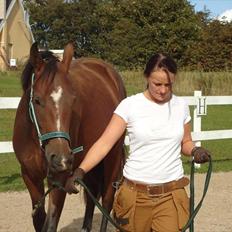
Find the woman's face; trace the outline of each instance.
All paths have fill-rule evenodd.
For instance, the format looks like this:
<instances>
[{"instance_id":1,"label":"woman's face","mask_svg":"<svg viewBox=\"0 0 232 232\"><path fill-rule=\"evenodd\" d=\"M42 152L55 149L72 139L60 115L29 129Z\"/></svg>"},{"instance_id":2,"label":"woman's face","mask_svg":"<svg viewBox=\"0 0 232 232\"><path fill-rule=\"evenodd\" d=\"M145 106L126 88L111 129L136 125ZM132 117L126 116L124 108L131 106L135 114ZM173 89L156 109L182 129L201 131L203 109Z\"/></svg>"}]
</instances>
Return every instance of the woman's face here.
<instances>
[{"instance_id":1,"label":"woman's face","mask_svg":"<svg viewBox=\"0 0 232 232\"><path fill-rule=\"evenodd\" d=\"M148 92L151 99L152 100L158 103L164 103L170 100L172 93L172 85L174 81L175 77L175 75L171 73L167 73L166 71L162 70L159 70L152 72L148 78L147 77L148 88Z\"/></svg>"}]
</instances>

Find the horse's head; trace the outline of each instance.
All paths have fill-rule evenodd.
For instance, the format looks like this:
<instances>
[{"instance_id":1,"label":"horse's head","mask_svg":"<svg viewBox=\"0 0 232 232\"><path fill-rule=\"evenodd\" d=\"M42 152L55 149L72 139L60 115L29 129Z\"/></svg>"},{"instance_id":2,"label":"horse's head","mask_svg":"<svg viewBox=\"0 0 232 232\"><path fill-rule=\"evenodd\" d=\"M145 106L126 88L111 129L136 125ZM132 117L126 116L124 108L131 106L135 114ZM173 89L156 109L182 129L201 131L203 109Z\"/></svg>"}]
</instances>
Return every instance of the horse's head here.
<instances>
[{"instance_id":1,"label":"horse's head","mask_svg":"<svg viewBox=\"0 0 232 232\"><path fill-rule=\"evenodd\" d=\"M54 173L67 171L71 171L72 167L73 155L70 148L69 133L70 123L72 111L72 106L75 99L75 95L71 83L68 78L68 71L73 55L73 48L72 44L67 44L64 50L63 60L59 61L53 54L49 52L43 53L39 52L36 43L31 46L29 62L33 71L30 92L30 101L29 105L31 117L37 131L40 142L44 150L48 165L49 171Z\"/></svg>"}]
</instances>

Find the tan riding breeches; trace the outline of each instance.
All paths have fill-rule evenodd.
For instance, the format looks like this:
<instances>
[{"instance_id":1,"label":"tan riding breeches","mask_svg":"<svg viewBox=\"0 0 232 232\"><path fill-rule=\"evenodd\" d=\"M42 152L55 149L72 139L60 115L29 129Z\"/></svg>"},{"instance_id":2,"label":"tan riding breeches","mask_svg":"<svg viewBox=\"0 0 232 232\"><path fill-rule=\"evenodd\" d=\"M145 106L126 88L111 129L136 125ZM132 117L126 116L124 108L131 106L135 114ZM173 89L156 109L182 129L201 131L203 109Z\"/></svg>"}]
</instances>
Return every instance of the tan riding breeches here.
<instances>
[{"instance_id":1,"label":"tan riding breeches","mask_svg":"<svg viewBox=\"0 0 232 232\"><path fill-rule=\"evenodd\" d=\"M159 195L150 195L145 192L141 192L137 190L123 182L119 189L116 193L113 208L113 213L115 217L116 222L125 230L129 232L178 232L183 228L187 221L189 217L189 199L184 188L174 190L170 192Z\"/></svg>"}]
</instances>

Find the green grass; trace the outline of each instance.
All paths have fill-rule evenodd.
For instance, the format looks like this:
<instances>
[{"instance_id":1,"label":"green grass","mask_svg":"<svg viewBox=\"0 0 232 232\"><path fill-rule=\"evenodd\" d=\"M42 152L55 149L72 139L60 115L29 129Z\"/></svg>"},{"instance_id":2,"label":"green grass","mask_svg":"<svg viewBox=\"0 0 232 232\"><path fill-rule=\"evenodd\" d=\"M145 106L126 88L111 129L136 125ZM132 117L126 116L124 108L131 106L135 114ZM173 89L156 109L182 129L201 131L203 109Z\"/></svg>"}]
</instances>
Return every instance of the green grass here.
<instances>
[{"instance_id":1,"label":"green grass","mask_svg":"<svg viewBox=\"0 0 232 232\"><path fill-rule=\"evenodd\" d=\"M217 140L203 141L201 145L209 150L211 153L213 161L213 171L215 172L219 172L224 171L222 172L232 171L232 157L231 153L232 149L232 139L226 139L224 140ZM184 168L186 173L190 173L190 159L186 157L183 157ZM197 169L196 172L203 173L207 171L208 165L209 164L202 164L200 169Z\"/></svg>"},{"instance_id":2,"label":"green grass","mask_svg":"<svg viewBox=\"0 0 232 232\"><path fill-rule=\"evenodd\" d=\"M232 72L211 72L205 73L194 71L196 72L190 72L182 71L177 74L176 80L173 87L174 93L181 96L190 96L194 94L194 90L201 90L203 94L207 96L212 95L216 96L225 95L232 95ZM128 94L129 95L139 92L144 90L144 86L146 86L146 81L143 75L142 70L135 70L133 71L124 71L120 73L124 81Z\"/></svg>"},{"instance_id":3,"label":"green grass","mask_svg":"<svg viewBox=\"0 0 232 232\"><path fill-rule=\"evenodd\" d=\"M22 179L20 172L20 168L19 163L18 163L14 154L0 154L0 192L5 191L16 191L25 189L25 186Z\"/></svg>"},{"instance_id":4,"label":"green grass","mask_svg":"<svg viewBox=\"0 0 232 232\"><path fill-rule=\"evenodd\" d=\"M232 139L225 139L221 140L217 140L201 141L201 145L207 149L212 153L213 163L213 171L217 172L222 171L232 171ZM202 131L212 130L216 130L231 129L232 123L231 114L232 116L232 108L230 105L226 105L222 106L220 105L212 106L212 105L207 107L207 115L202 117ZM188 173L190 168L189 158L183 157L185 171ZM197 172L205 172L207 169L207 164L203 164L200 169L197 170ZM193 107L191 107L190 110L191 115L193 115Z\"/></svg>"},{"instance_id":5,"label":"green grass","mask_svg":"<svg viewBox=\"0 0 232 232\"><path fill-rule=\"evenodd\" d=\"M174 90L177 95L193 95L194 89L200 89L209 95L232 95L232 73L216 73L182 72L178 74L178 75ZM0 191L20 190L25 189L25 186L20 175L20 168L14 154L0 154ZM232 139L223 139L225 140L203 141L201 145L211 151L214 162L213 163L213 171L232 171ZM232 108L230 105L224 106L208 106L207 111L207 116L202 116L202 130L212 130L231 129L232 123ZM1 73L0 71L0 97L10 97L21 96L22 93L20 81L20 72L13 72ZM143 91L146 84L141 71L126 71L121 72L127 91L127 96ZM12 134L15 115L16 110L0 110L0 141L8 141L12 140ZM190 166L189 159L184 157L183 159L185 172L189 174ZM196 172L206 172L208 164L204 164ZM194 109L191 106L191 115Z\"/></svg>"},{"instance_id":6,"label":"green grass","mask_svg":"<svg viewBox=\"0 0 232 232\"><path fill-rule=\"evenodd\" d=\"M202 130L216 130L231 129L232 127L232 106L230 105L223 105L225 106L220 105L216 105L214 106L208 106L207 109L207 114L206 116L202 116Z\"/></svg>"},{"instance_id":7,"label":"green grass","mask_svg":"<svg viewBox=\"0 0 232 232\"><path fill-rule=\"evenodd\" d=\"M127 92L127 96L129 96L135 94L144 90L145 86L145 80L142 76L142 71L124 71L120 73L123 79L123 81L125 85Z\"/></svg>"},{"instance_id":8,"label":"green grass","mask_svg":"<svg viewBox=\"0 0 232 232\"><path fill-rule=\"evenodd\" d=\"M12 109L10 110L1 110L0 113L0 141L8 141L12 140L12 133L14 125L14 121L16 112L16 110Z\"/></svg>"},{"instance_id":9,"label":"green grass","mask_svg":"<svg viewBox=\"0 0 232 232\"><path fill-rule=\"evenodd\" d=\"M0 97L14 97L21 96L22 92L21 88L20 77L21 73L18 71L19 72L13 71L15 72L11 71L12 72L0 72Z\"/></svg>"}]
</instances>

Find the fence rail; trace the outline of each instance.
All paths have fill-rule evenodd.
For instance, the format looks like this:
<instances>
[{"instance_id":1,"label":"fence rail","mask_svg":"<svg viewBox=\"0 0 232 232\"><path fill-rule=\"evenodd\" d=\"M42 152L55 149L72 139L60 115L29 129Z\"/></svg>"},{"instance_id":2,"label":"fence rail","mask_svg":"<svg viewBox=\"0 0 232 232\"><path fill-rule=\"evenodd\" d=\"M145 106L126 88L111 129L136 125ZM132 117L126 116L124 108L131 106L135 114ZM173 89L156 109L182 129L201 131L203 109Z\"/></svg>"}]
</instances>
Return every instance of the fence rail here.
<instances>
[{"instance_id":1,"label":"fence rail","mask_svg":"<svg viewBox=\"0 0 232 232\"><path fill-rule=\"evenodd\" d=\"M232 129L224 130L217 130L201 131L201 116L206 114L207 106L210 105L232 105L232 96L201 96L201 91L195 91L193 96L183 96L188 105L194 106L193 121L193 128L192 135L193 141L195 141L197 146L200 146L201 141L205 140L209 140L226 139L232 138ZM0 110L7 109L17 109L20 99L19 97L0 97ZM9 153L14 152L13 150L12 141L0 141L0 153Z\"/></svg>"}]
</instances>

